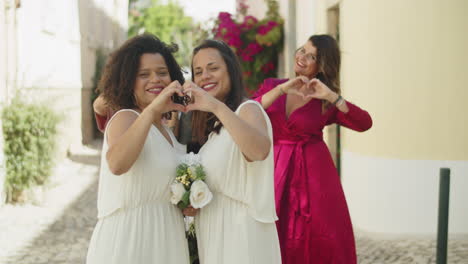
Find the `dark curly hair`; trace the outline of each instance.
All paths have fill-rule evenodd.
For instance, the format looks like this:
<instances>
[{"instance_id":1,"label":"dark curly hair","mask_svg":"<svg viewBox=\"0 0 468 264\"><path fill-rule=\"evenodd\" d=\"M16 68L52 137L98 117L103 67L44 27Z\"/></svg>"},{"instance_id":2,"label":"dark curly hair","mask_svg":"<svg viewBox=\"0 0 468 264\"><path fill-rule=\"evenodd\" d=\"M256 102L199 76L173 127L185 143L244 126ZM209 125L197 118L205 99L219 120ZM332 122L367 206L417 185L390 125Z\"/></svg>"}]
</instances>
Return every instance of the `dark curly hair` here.
<instances>
[{"instance_id":1,"label":"dark curly hair","mask_svg":"<svg viewBox=\"0 0 468 264\"><path fill-rule=\"evenodd\" d=\"M177 80L183 85L184 80L183 75L180 67L172 54L178 50L177 44L168 45L155 36L150 34L142 34L129 39L119 48L112 53L104 69L103 74L99 82L98 89L106 101L108 107L114 110L136 108L136 101L134 95L134 87L140 62L140 59L143 54L150 53L152 54L157 53L162 55L168 68L170 76L172 81Z\"/></svg>"},{"instance_id":2,"label":"dark curly hair","mask_svg":"<svg viewBox=\"0 0 468 264\"><path fill-rule=\"evenodd\" d=\"M229 92L223 102L234 112L246 97L241 67L237 56L227 44L219 40L211 40L209 39L202 42L199 46L195 47L193 51L192 62L196 54L202 49L211 48L218 50L226 65L229 76L231 87ZM214 114L200 111L194 111L192 118L192 140L200 144L204 144L211 132L219 133L219 132L223 125L217 118ZM193 62L192 64L192 80L194 79Z\"/></svg>"}]
</instances>

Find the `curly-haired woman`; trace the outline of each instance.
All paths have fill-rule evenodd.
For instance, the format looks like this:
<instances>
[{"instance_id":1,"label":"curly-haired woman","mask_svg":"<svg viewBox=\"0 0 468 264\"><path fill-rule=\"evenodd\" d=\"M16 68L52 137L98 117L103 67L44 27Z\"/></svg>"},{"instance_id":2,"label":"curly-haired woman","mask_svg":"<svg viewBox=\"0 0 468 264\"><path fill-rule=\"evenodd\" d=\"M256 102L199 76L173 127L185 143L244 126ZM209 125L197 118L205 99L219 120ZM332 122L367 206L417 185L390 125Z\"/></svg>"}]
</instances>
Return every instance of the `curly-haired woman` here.
<instances>
[{"instance_id":1,"label":"curly-haired woman","mask_svg":"<svg viewBox=\"0 0 468 264\"><path fill-rule=\"evenodd\" d=\"M167 263L182 264L189 263L189 257L183 218L179 209L170 203L170 187L177 164L177 148L181 147L170 130L162 124L162 114L174 110L184 110L182 105L173 103L171 97L175 94L182 96L182 88L183 76L172 54L177 47L167 45L153 35L140 35L129 40L113 53L105 69L99 85L102 96L107 106L115 111L105 127L98 195L98 222L94 230L88 250L87 264L110 263L116 264L141 263Z\"/></svg>"}]
</instances>

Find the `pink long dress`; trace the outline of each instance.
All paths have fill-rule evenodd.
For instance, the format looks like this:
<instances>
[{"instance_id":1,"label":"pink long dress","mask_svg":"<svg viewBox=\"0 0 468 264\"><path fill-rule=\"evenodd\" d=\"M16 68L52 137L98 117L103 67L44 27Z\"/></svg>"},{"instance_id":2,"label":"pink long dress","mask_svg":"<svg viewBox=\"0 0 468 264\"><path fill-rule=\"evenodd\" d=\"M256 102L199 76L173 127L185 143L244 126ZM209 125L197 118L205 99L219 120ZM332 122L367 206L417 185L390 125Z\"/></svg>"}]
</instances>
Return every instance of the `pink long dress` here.
<instances>
[{"instance_id":1,"label":"pink long dress","mask_svg":"<svg viewBox=\"0 0 468 264\"><path fill-rule=\"evenodd\" d=\"M366 131L372 126L372 119L367 112L348 102L349 112L343 113L333 106L322 114L322 104L320 100L313 99L305 105L291 113L289 119L286 116L286 95L282 95L266 111L271 120L274 136L275 194L276 208L278 217L277 226L280 242L283 264L309 264L314 263L353 264L357 262L356 257L355 243L352 226L344 194L338 174L329 151L322 137L322 131L325 126L336 123L357 131ZM261 103L261 96L286 80L266 79L253 98Z\"/></svg>"}]
</instances>

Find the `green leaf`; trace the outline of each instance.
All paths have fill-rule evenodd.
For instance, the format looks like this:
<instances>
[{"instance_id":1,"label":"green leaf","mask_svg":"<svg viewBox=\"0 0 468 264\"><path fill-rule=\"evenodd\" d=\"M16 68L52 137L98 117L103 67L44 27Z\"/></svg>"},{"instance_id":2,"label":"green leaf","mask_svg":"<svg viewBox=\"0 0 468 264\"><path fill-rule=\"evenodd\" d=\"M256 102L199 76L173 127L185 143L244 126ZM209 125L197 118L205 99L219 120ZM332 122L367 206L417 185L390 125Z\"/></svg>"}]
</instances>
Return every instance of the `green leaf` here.
<instances>
[{"instance_id":1,"label":"green leaf","mask_svg":"<svg viewBox=\"0 0 468 264\"><path fill-rule=\"evenodd\" d=\"M182 197L180 202L179 202L177 206L181 209L183 210L184 209L188 207L190 203L189 196L190 198L190 191L186 191Z\"/></svg>"}]
</instances>

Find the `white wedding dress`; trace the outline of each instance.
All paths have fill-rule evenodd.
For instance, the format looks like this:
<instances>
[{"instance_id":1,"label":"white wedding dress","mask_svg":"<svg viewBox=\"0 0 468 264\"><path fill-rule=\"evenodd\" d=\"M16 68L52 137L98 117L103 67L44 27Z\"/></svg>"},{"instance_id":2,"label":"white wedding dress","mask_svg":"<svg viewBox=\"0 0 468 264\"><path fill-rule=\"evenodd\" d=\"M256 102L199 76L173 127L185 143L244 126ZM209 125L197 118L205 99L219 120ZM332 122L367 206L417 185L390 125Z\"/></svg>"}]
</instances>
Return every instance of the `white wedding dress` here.
<instances>
[{"instance_id":1,"label":"white wedding dress","mask_svg":"<svg viewBox=\"0 0 468 264\"><path fill-rule=\"evenodd\" d=\"M213 193L213 199L209 204L201 209L195 219L199 254L201 264L281 264L281 257L279 243L275 223L277 218L275 210L274 191L273 143L267 158L262 161L248 162L226 129L222 128L219 134L212 133L207 141L200 151L201 161L207 175L206 182ZM268 124L268 132L272 141L272 128L268 117L261 106L255 101L247 101L239 106L236 115L245 104L256 104L261 109Z\"/></svg>"},{"instance_id":2,"label":"white wedding dress","mask_svg":"<svg viewBox=\"0 0 468 264\"><path fill-rule=\"evenodd\" d=\"M104 135L98 196L98 222L94 230L89 246L87 260L87 264L154 264L189 264L189 256L183 216L178 208L170 203L170 186L175 176L179 152L185 152L182 145L178 143L171 131L167 129L173 143L173 148L156 127L152 126L140 155L129 171L123 175L117 176L110 172L106 158L106 154L108 150L107 138L107 127ZM116 113L114 117L122 111L131 111L138 115L136 111L125 109ZM112 118L108 123L108 128L112 123Z\"/></svg>"}]
</instances>

